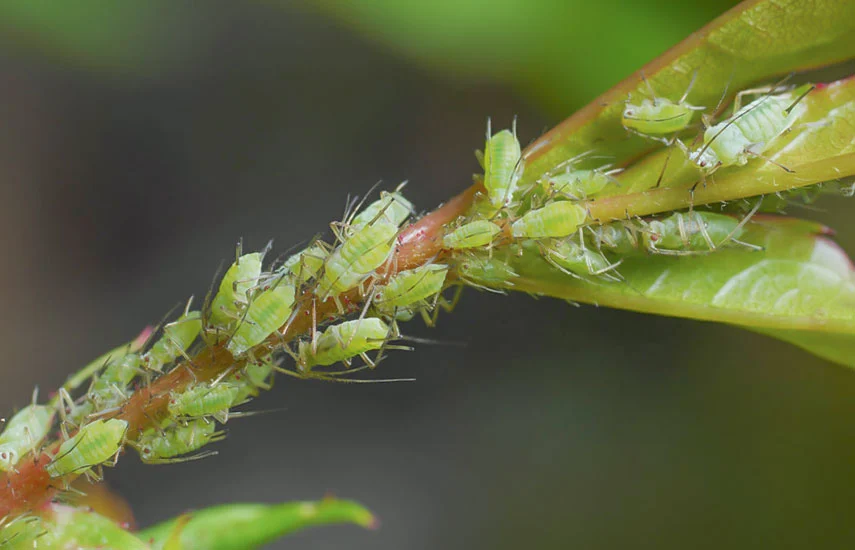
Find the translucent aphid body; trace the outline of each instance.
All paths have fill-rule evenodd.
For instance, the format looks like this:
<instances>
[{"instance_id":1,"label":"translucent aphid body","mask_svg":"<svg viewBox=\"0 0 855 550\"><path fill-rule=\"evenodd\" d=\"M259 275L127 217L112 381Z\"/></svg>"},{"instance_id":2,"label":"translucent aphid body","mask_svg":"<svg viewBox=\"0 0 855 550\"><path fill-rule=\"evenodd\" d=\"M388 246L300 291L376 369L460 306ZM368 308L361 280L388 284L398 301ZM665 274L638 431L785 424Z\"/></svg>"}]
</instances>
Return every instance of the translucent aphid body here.
<instances>
[{"instance_id":1,"label":"translucent aphid body","mask_svg":"<svg viewBox=\"0 0 855 550\"><path fill-rule=\"evenodd\" d=\"M293 304L295 300L295 286L281 281L270 288L257 293L252 298L244 315L227 344L227 348L233 355L240 355L262 342L285 323L291 314Z\"/></svg>"},{"instance_id":2,"label":"translucent aphid body","mask_svg":"<svg viewBox=\"0 0 855 550\"><path fill-rule=\"evenodd\" d=\"M224 438L224 433L216 431L216 425L212 422L200 419L187 422L186 424L175 424L163 429L149 429L142 434L136 444L142 461L148 463L163 463L180 462L208 455L205 454L189 457L180 457L197 450L209 443L218 441Z\"/></svg>"},{"instance_id":3,"label":"translucent aphid body","mask_svg":"<svg viewBox=\"0 0 855 550\"><path fill-rule=\"evenodd\" d=\"M398 230L398 226L383 222L379 222L366 226L345 240L327 259L324 266L324 272L315 291L316 295L323 300L356 287L369 275L387 260L392 249Z\"/></svg>"},{"instance_id":4,"label":"translucent aphid body","mask_svg":"<svg viewBox=\"0 0 855 550\"><path fill-rule=\"evenodd\" d=\"M644 245L651 251L665 254L684 252L699 252L710 251L730 240L738 239L742 235L743 231L739 220L726 215L709 212L692 211L688 213L676 213L664 219L650 221L642 234Z\"/></svg>"},{"instance_id":5,"label":"translucent aphid body","mask_svg":"<svg viewBox=\"0 0 855 550\"><path fill-rule=\"evenodd\" d=\"M95 420L81 427L75 436L63 442L52 462L46 465L46 470L52 478L60 477L69 473L78 472L103 463L107 461L118 453L122 446L128 426L126 421L117 419Z\"/></svg>"},{"instance_id":6,"label":"translucent aphid body","mask_svg":"<svg viewBox=\"0 0 855 550\"><path fill-rule=\"evenodd\" d=\"M227 419L229 409L233 406L239 404L240 386L227 382L222 382L213 386L205 383L197 384L180 393L172 392L168 406L168 412L173 417L202 417L211 415L223 422Z\"/></svg>"},{"instance_id":7,"label":"translucent aphid body","mask_svg":"<svg viewBox=\"0 0 855 550\"><path fill-rule=\"evenodd\" d=\"M319 244L315 244L302 251L289 257L283 264L283 269L290 273L297 285L301 285L305 283L309 280L317 276L323 266L329 252Z\"/></svg>"},{"instance_id":8,"label":"translucent aphid body","mask_svg":"<svg viewBox=\"0 0 855 550\"><path fill-rule=\"evenodd\" d=\"M142 363L145 368L160 372L164 365L171 363L177 358L182 356L198 336L202 328L201 314L197 311L189 311L173 322L166 324L163 329L163 335L142 357Z\"/></svg>"},{"instance_id":9,"label":"translucent aphid body","mask_svg":"<svg viewBox=\"0 0 855 550\"><path fill-rule=\"evenodd\" d=\"M646 135L657 136L669 135L684 130L691 124L694 112L704 108L690 105L684 102L674 103L666 98L643 99L639 104L627 104L622 115L622 124L627 128Z\"/></svg>"},{"instance_id":10,"label":"translucent aphid body","mask_svg":"<svg viewBox=\"0 0 855 550\"><path fill-rule=\"evenodd\" d=\"M269 358L260 361L247 363L243 369L229 378L230 383L238 387L238 394L235 399L235 403L241 403L252 397L257 396L260 390L266 390L272 387L273 364Z\"/></svg>"},{"instance_id":11,"label":"translucent aphid body","mask_svg":"<svg viewBox=\"0 0 855 550\"><path fill-rule=\"evenodd\" d=\"M775 139L793 126L806 109L799 101L809 91L810 87L802 87L790 92L776 95L765 95L740 108L728 119L708 127L704 133L704 143L700 148L689 153L689 157L704 173L709 174L722 167L746 164L751 158L759 156L767 150Z\"/></svg>"},{"instance_id":12,"label":"translucent aphid body","mask_svg":"<svg viewBox=\"0 0 855 550\"><path fill-rule=\"evenodd\" d=\"M218 334L220 339L227 337L231 333L230 328L242 315L244 310L250 299L249 293L257 284L258 279L261 273L263 254L259 253L250 253L239 257L231 267L226 272L221 282L217 293L210 305L209 322Z\"/></svg>"},{"instance_id":13,"label":"translucent aphid body","mask_svg":"<svg viewBox=\"0 0 855 550\"><path fill-rule=\"evenodd\" d=\"M523 238L565 237L575 232L581 224L587 220L587 212L582 206L566 201L556 201L545 206L528 212L512 224L512 233L515 238Z\"/></svg>"},{"instance_id":14,"label":"translucent aphid body","mask_svg":"<svg viewBox=\"0 0 855 550\"><path fill-rule=\"evenodd\" d=\"M377 222L386 223L398 227L414 212L414 205L409 201L399 192L386 192L381 192L380 199L372 203L365 208L351 221L349 225L352 232L357 231L370 224Z\"/></svg>"},{"instance_id":15,"label":"translucent aphid body","mask_svg":"<svg viewBox=\"0 0 855 550\"><path fill-rule=\"evenodd\" d=\"M32 404L23 408L7 421L0 437L0 470L7 471L14 469L15 464L25 455L37 449L48 434L53 424L54 408L43 405Z\"/></svg>"},{"instance_id":16,"label":"translucent aphid body","mask_svg":"<svg viewBox=\"0 0 855 550\"><path fill-rule=\"evenodd\" d=\"M491 244L497 235L501 232L501 228L494 223L486 220L479 220L467 223L450 232L443 236L443 247L447 249L455 249L459 250L473 248L477 248Z\"/></svg>"},{"instance_id":17,"label":"translucent aphid body","mask_svg":"<svg viewBox=\"0 0 855 550\"><path fill-rule=\"evenodd\" d=\"M298 354L301 369L310 369L315 365L328 366L340 362L349 363L351 358L365 354L369 351L381 349L385 344L390 333L389 326L379 318L365 318L345 322L328 327L318 338L314 350L311 342L300 342Z\"/></svg>"},{"instance_id":18,"label":"translucent aphid body","mask_svg":"<svg viewBox=\"0 0 855 550\"><path fill-rule=\"evenodd\" d=\"M622 255L632 254L638 251L640 244L640 230L633 225L623 222L618 222L596 226L590 226L587 228L593 236L597 248L605 248L617 254Z\"/></svg>"},{"instance_id":19,"label":"translucent aphid body","mask_svg":"<svg viewBox=\"0 0 855 550\"><path fill-rule=\"evenodd\" d=\"M512 203L522 173L523 163L521 159L521 147L514 131L504 130L490 137L490 127L488 123L487 138L483 155L484 183L491 205L497 209L507 206Z\"/></svg>"},{"instance_id":20,"label":"translucent aphid body","mask_svg":"<svg viewBox=\"0 0 855 550\"><path fill-rule=\"evenodd\" d=\"M519 276L507 263L497 258L490 257L486 255L478 255L474 254L465 258L458 266L458 274L460 278L483 288L480 283L512 285L509 281Z\"/></svg>"},{"instance_id":21,"label":"translucent aphid body","mask_svg":"<svg viewBox=\"0 0 855 550\"><path fill-rule=\"evenodd\" d=\"M594 196L616 181L611 174L621 171L619 169L614 171L605 171L597 169L572 169L552 175L542 180L542 184L546 192L559 196L575 200L583 200Z\"/></svg>"},{"instance_id":22,"label":"translucent aphid body","mask_svg":"<svg viewBox=\"0 0 855 550\"><path fill-rule=\"evenodd\" d=\"M551 263L566 272L577 275L599 275L607 272L617 266L608 261L601 252L589 249L574 240L568 239L563 239L550 242L544 250L544 257Z\"/></svg>"},{"instance_id":23,"label":"translucent aphid body","mask_svg":"<svg viewBox=\"0 0 855 550\"><path fill-rule=\"evenodd\" d=\"M394 276L387 284L377 288L374 297L374 306L379 312L390 313L399 308L405 308L419 303L438 294L443 288L448 271L448 266L439 264L430 264L425 266L411 270L403 271Z\"/></svg>"}]
</instances>

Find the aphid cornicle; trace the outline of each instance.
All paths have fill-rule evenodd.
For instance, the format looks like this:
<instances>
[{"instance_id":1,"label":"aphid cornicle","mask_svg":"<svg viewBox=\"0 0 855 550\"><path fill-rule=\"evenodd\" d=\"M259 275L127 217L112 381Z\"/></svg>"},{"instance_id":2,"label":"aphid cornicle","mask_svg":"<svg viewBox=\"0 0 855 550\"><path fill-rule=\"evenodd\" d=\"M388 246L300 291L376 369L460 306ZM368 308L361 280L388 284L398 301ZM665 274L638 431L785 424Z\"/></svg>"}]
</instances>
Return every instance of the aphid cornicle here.
<instances>
[{"instance_id":1,"label":"aphid cornicle","mask_svg":"<svg viewBox=\"0 0 855 550\"><path fill-rule=\"evenodd\" d=\"M186 457L180 456L193 452L210 443L222 440L225 436L224 432L216 430L215 423L201 419L181 424L174 424L162 429L153 428L145 431L135 445L139 452L141 460L146 463L157 464L180 462L212 455L213 452Z\"/></svg>"},{"instance_id":2,"label":"aphid cornicle","mask_svg":"<svg viewBox=\"0 0 855 550\"><path fill-rule=\"evenodd\" d=\"M729 118L706 129L702 146L688 154L689 158L707 175L722 167L744 165L752 158L761 156L778 136L790 129L807 108L800 102L814 87L806 85L789 92L776 95L767 94L740 108L737 103L734 107L734 114Z\"/></svg>"},{"instance_id":3,"label":"aphid cornicle","mask_svg":"<svg viewBox=\"0 0 855 550\"><path fill-rule=\"evenodd\" d=\"M324 271L315 290L315 294L322 300L341 293L356 287L376 269L386 262L393 247L394 240L398 232L398 226L383 222L376 222L366 226L344 241L327 259L324 265Z\"/></svg>"},{"instance_id":4,"label":"aphid cornicle","mask_svg":"<svg viewBox=\"0 0 855 550\"><path fill-rule=\"evenodd\" d=\"M211 415L224 424L228 417L228 412L231 407L239 404L240 386L226 381L215 385L204 383L194 385L182 392L171 392L167 410L172 417L202 417Z\"/></svg>"},{"instance_id":5,"label":"aphid cornicle","mask_svg":"<svg viewBox=\"0 0 855 550\"><path fill-rule=\"evenodd\" d=\"M151 349L142 355L142 365L148 369L160 372L164 365L172 362L183 354L196 339L201 331L202 325L201 314L197 311L187 311L176 321L166 324L163 329L163 334L159 340L152 345Z\"/></svg>"},{"instance_id":6,"label":"aphid cornicle","mask_svg":"<svg viewBox=\"0 0 855 550\"><path fill-rule=\"evenodd\" d=\"M522 174L524 164L521 155L521 148L516 135L515 124L513 131L503 130L491 136L490 122L488 121L486 142L482 160L484 171L484 179L483 184L487 191L489 201L496 209L505 207L512 203Z\"/></svg>"},{"instance_id":7,"label":"aphid cornicle","mask_svg":"<svg viewBox=\"0 0 855 550\"><path fill-rule=\"evenodd\" d=\"M219 286L218 292L211 302L208 321L219 340L227 337L231 332L231 328L238 319L243 315L243 311L249 302L249 293L256 285L261 272L263 253L250 253L239 257L226 272Z\"/></svg>"},{"instance_id":8,"label":"aphid cornicle","mask_svg":"<svg viewBox=\"0 0 855 550\"><path fill-rule=\"evenodd\" d=\"M7 421L0 437L0 471L8 471L13 470L16 463L25 455L37 449L48 434L53 424L54 408L33 403L23 408Z\"/></svg>"},{"instance_id":9,"label":"aphid cornicle","mask_svg":"<svg viewBox=\"0 0 855 550\"><path fill-rule=\"evenodd\" d=\"M519 219L512 223L512 235L517 238L531 238L564 237L573 233L587 220L587 212L585 208L574 203L563 201L556 201L538 209L530 210Z\"/></svg>"},{"instance_id":10,"label":"aphid cornicle","mask_svg":"<svg viewBox=\"0 0 855 550\"><path fill-rule=\"evenodd\" d=\"M298 362L301 371L305 372L315 366L328 366L340 362L349 363L351 358L360 356L370 365L374 364L365 354L370 351L377 350L383 348L390 334L390 327L379 318L365 318L345 322L328 327L318 338L313 349L312 342L300 342L298 350Z\"/></svg>"},{"instance_id":11,"label":"aphid cornicle","mask_svg":"<svg viewBox=\"0 0 855 550\"><path fill-rule=\"evenodd\" d=\"M227 349L234 355L240 355L262 342L286 322L292 311L292 307L295 299L295 287L284 280L274 282L271 288L258 292L252 297L245 313L227 344Z\"/></svg>"},{"instance_id":12,"label":"aphid cornicle","mask_svg":"<svg viewBox=\"0 0 855 550\"><path fill-rule=\"evenodd\" d=\"M444 235L442 240L443 248L457 250L482 247L491 244L497 235L501 232L501 228L494 223L486 220L479 220L467 223Z\"/></svg>"},{"instance_id":13,"label":"aphid cornicle","mask_svg":"<svg viewBox=\"0 0 855 550\"><path fill-rule=\"evenodd\" d=\"M430 264L411 270L403 271L395 275L387 284L377 287L373 300L373 304L377 311L389 314L400 308L406 308L438 294L443 288L448 271L448 266L439 264Z\"/></svg>"},{"instance_id":14,"label":"aphid cornicle","mask_svg":"<svg viewBox=\"0 0 855 550\"><path fill-rule=\"evenodd\" d=\"M75 436L63 442L52 462L48 463L45 468L51 478L60 477L70 473L79 472L104 463L118 454L123 444L128 426L126 421L117 419L96 420L82 426Z\"/></svg>"}]
</instances>

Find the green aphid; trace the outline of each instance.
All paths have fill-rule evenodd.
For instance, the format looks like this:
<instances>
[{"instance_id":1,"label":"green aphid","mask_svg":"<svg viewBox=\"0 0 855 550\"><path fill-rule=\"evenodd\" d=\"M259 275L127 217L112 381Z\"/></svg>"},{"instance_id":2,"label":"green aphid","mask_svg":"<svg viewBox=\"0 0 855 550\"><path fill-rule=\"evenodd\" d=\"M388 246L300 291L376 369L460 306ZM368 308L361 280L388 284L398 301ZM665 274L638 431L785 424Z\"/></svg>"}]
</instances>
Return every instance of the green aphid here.
<instances>
[{"instance_id":1,"label":"green aphid","mask_svg":"<svg viewBox=\"0 0 855 550\"><path fill-rule=\"evenodd\" d=\"M252 298L243 317L226 345L227 349L235 356L240 355L262 342L281 327L290 317L295 299L295 287L283 280L274 283L272 287L256 293Z\"/></svg>"},{"instance_id":2,"label":"green aphid","mask_svg":"<svg viewBox=\"0 0 855 550\"><path fill-rule=\"evenodd\" d=\"M118 419L102 420L98 419L82 426L75 436L63 442L52 462L46 465L46 470L52 479L72 473L79 473L106 462L117 455L123 445L128 426L126 421Z\"/></svg>"},{"instance_id":3,"label":"green aphid","mask_svg":"<svg viewBox=\"0 0 855 550\"><path fill-rule=\"evenodd\" d=\"M33 403L23 408L5 423L5 427L0 435L0 471L11 471L22 457L38 449L52 427L55 411L53 407Z\"/></svg>"},{"instance_id":4,"label":"green aphid","mask_svg":"<svg viewBox=\"0 0 855 550\"><path fill-rule=\"evenodd\" d=\"M381 192L380 199L370 204L366 207L357 215L353 219L349 224L349 228L351 233L358 231L368 225L378 222L385 223L398 227L413 213L414 208L413 204L397 191L393 192L385 192Z\"/></svg>"},{"instance_id":5,"label":"green aphid","mask_svg":"<svg viewBox=\"0 0 855 550\"><path fill-rule=\"evenodd\" d=\"M235 400L237 404L244 402L251 397L257 396L260 390L269 390L272 386L272 379L274 368L271 358L267 358L256 362L250 362L240 371L227 378L231 384L236 385L239 389L238 395Z\"/></svg>"},{"instance_id":6,"label":"green aphid","mask_svg":"<svg viewBox=\"0 0 855 550\"><path fill-rule=\"evenodd\" d=\"M142 462L155 464L179 462L210 456L215 452L202 453L187 457L180 456L191 453L212 442L222 440L225 436L224 432L216 431L215 423L202 419L179 424L174 424L162 429L153 428L145 431L135 445L138 449Z\"/></svg>"},{"instance_id":7,"label":"green aphid","mask_svg":"<svg viewBox=\"0 0 855 550\"><path fill-rule=\"evenodd\" d=\"M490 122L488 121L486 142L482 160L482 164L484 168L484 185L487 191L490 203L497 209L509 206L513 201L521 177L524 164L521 157L521 149L514 126L513 131L503 130L491 136Z\"/></svg>"},{"instance_id":8,"label":"green aphid","mask_svg":"<svg viewBox=\"0 0 855 550\"><path fill-rule=\"evenodd\" d=\"M563 271L569 274L582 276L601 275L615 268L616 264L610 263L601 252L589 249L574 240L567 239L553 241L545 245L544 250L545 259Z\"/></svg>"},{"instance_id":9,"label":"green aphid","mask_svg":"<svg viewBox=\"0 0 855 550\"><path fill-rule=\"evenodd\" d=\"M611 224L595 225L589 226L586 228L594 238L596 248L602 249L606 249L619 255L631 255L639 252L641 243L641 230L633 224L626 222L616 222Z\"/></svg>"},{"instance_id":10,"label":"green aphid","mask_svg":"<svg viewBox=\"0 0 855 550\"><path fill-rule=\"evenodd\" d=\"M585 208L576 204L565 201L556 201L545 206L528 212L512 224L512 235L517 238L539 238L554 237L558 238L568 236L575 232L587 219L587 212Z\"/></svg>"},{"instance_id":11,"label":"green aphid","mask_svg":"<svg viewBox=\"0 0 855 550\"><path fill-rule=\"evenodd\" d=\"M395 275L387 284L377 287L374 296L373 303L377 311L388 314L394 313L398 310L408 310L412 306L418 305L442 291L448 271L448 265L430 264L411 270L403 271Z\"/></svg>"},{"instance_id":12,"label":"green aphid","mask_svg":"<svg viewBox=\"0 0 855 550\"><path fill-rule=\"evenodd\" d=\"M159 372L162 370L163 366L172 362L183 355L196 339L201 331L202 327L201 313L197 311L188 311L175 321L164 325L163 334L142 357L142 363L145 368Z\"/></svg>"},{"instance_id":13,"label":"green aphid","mask_svg":"<svg viewBox=\"0 0 855 550\"><path fill-rule=\"evenodd\" d=\"M239 257L236 261L226 272L220 284L218 292L211 302L208 322L211 327L218 335L218 340L224 339L231 333L231 329L241 316L250 299L250 291L257 286L261 274L263 253L250 253Z\"/></svg>"},{"instance_id":14,"label":"green aphid","mask_svg":"<svg viewBox=\"0 0 855 550\"><path fill-rule=\"evenodd\" d=\"M494 290L489 286L513 286L512 280L520 276L505 262L494 256L472 254L463 259L457 266L458 276L463 280L477 287L487 290Z\"/></svg>"},{"instance_id":15,"label":"green aphid","mask_svg":"<svg viewBox=\"0 0 855 550\"><path fill-rule=\"evenodd\" d=\"M301 285L317 276L324 264L325 260L329 254L327 250L320 244L314 244L304 250L289 257L283 264L283 269L290 273L297 285Z\"/></svg>"},{"instance_id":16,"label":"green aphid","mask_svg":"<svg viewBox=\"0 0 855 550\"><path fill-rule=\"evenodd\" d=\"M47 534L47 529L41 517L33 515L22 515L11 519L5 518L0 523L0 548L7 550L30 550L34 548L42 548L43 537Z\"/></svg>"},{"instance_id":17,"label":"green aphid","mask_svg":"<svg viewBox=\"0 0 855 550\"><path fill-rule=\"evenodd\" d=\"M443 248L457 250L476 248L490 245L498 234L502 231L500 227L494 223L486 220L478 220L463 225L443 236Z\"/></svg>"},{"instance_id":18,"label":"green aphid","mask_svg":"<svg viewBox=\"0 0 855 550\"><path fill-rule=\"evenodd\" d=\"M222 382L215 385L204 383L194 385L182 392L171 392L168 407L169 415L173 417L188 417L199 418L210 415L223 423L227 422L229 409L239 403L240 386L229 382Z\"/></svg>"},{"instance_id":19,"label":"green aphid","mask_svg":"<svg viewBox=\"0 0 855 550\"><path fill-rule=\"evenodd\" d=\"M734 241L740 244L747 244L737 241L743 232L742 223L737 219L726 215L709 212L692 211L687 213L676 213L666 218L648 222L643 233L643 241L645 246L650 252L671 255L679 255L713 251L729 241Z\"/></svg>"},{"instance_id":20,"label":"green aphid","mask_svg":"<svg viewBox=\"0 0 855 550\"><path fill-rule=\"evenodd\" d=\"M690 125L695 111L704 109L685 103L685 96L678 103L674 103L666 98L645 99L637 104L628 103L622 114L622 122L623 126L640 134L655 136L663 136L682 131Z\"/></svg>"},{"instance_id":21,"label":"green aphid","mask_svg":"<svg viewBox=\"0 0 855 550\"><path fill-rule=\"evenodd\" d=\"M350 365L350 359L360 355L370 366L375 364L366 356L367 352L383 348L389 338L390 330L389 326L379 318L366 318L344 322L329 327L318 337L314 351L311 342L300 342L298 354L300 370L305 372L317 365L328 366L340 362Z\"/></svg>"},{"instance_id":22,"label":"green aphid","mask_svg":"<svg viewBox=\"0 0 855 550\"><path fill-rule=\"evenodd\" d=\"M383 222L377 222L363 228L345 240L326 260L323 274L315 291L316 295L322 300L340 294L357 286L388 259L393 247L395 238L398 232L398 226Z\"/></svg>"},{"instance_id":23,"label":"green aphid","mask_svg":"<svg viewBox=\"0 0 855 550\"><path fill-rule=\"evenodd\" d=\"M617 182L612 175L621 171L620 169L605 171L598 169L572 169L546 177L542 181L542 185L547 193L574 200L583 200L595 196L609 185Z\"/></svg>"}]
</instances>

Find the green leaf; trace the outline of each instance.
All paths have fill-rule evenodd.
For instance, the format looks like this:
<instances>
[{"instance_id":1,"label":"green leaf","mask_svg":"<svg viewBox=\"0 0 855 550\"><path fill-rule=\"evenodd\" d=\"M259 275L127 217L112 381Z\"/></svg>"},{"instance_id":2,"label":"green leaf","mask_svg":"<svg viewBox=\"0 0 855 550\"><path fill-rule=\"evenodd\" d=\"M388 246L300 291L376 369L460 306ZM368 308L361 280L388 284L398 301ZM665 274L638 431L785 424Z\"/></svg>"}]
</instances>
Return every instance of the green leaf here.
<instances>
[{"instance_id":1,"label":"green leaf","mask_svg":"<svg viewBox=\"0 0 855 550\"><path fill-rule=\"evenodd\" d=\"M203 550L252 549L307 527L337 523L351 523L371 529L376 523L374 516L362 506L354 502L329 498L315 502L298 502L269 505L252 503L223 505L200 510L140 531L139 536L151 543L154 549L169 548L168 542L175 548ZM180 540L180 546L173 544Z\"/></svg>"},{"instance_id":2,"label":"green leaf","mask_svg":"<svg viewBox=\"0 0 855 550\"><path fill-rule=\"evenodd\" d=\"M855 76L841 81L822 86L808 94L803 100L806 110L792 130L776 139L772 148L765 153L766 159L754 159L745 165L723 168L710 176L706 185L697 186L692 194L688 191L700 177L699 171L678 146L651 153L617 176L618 184L606 189L602 198L588 204L591 216L599 220L614 220L632 216L642 216L702 204L707 204L772 193L855 175Z\"/></svg>"},{"instance_id":3,"label":"green leaf","mask_svg":"<svg viewBox=\"0 0 855 550\"><path fill-rule=\"evenodd\" d=\"M50 504L43 512L41 518L31 516L17 523L26 528L26 531L20 531L22 536L11 537L8 541L10 549L38 548L42 549L91 548L111 548L127 550L146 550L150 547L137 537L109 519L94 512L59 504Z\"/></svg>"},{"instance_id":4,"label":"green leaf","mask_svg":"<svg viewBox=\"0 0 855 550\"><path fill-rule=\"evenodd\" d=\"M845 253L827 237L828 231L819 224L772 216L757 216L746 227L746 233L740 240L764 247L761 252L734 245L709 254L679 257L647 254L625 258L619 269L625 281L580 280L558 270L543 259L536 245L524 246L522 255L508 254L506 260L517 276L496 280L473 278L475 283L488 287L521 291L580 302L650 313L734 324L785 339L831 360L855 367L855 354L848 352L855 349L855 270Z\"/></svg>"},{"instance_id":5,"label":"green leaf","mask_svg":"<svg viewBox=\"0 0 855 550\"><path fill-rule=\"evenodd\" d=\"M621 114L627 97L650 97L648 87L642 80L643 74L659 97L680 98L695 78L688 100L689 104L714 108L723 95L731 95L754 84L773 80L779 75L847 60L855 57L855 2L843 0L748 0L721 16L598 98L531 144L527 150L526 180L531 181L563 161L588 151L604 152L620 164L651 149L651 141L627 133L621 123Z\"/></svg>"}]
</instances>

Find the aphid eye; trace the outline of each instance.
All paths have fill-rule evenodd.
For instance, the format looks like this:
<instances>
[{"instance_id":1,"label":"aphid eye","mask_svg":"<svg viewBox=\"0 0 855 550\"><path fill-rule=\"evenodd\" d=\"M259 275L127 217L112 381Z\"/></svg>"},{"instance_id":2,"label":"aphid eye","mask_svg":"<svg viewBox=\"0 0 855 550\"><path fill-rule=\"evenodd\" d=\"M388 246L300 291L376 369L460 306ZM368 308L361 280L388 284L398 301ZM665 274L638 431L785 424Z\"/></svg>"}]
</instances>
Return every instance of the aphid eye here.
<instances>
[{"instance_id":1,"label":"aphid eye","mask_svg":"<svg viewBox=\"0 0 855 550\"><path fill-rule=\"evenodd\" d=\"M660 238L661 237L657 234L651 234L650 236L650 240L653 242L655 242L659 240Z\"/></svg>"},{"instance_id":2,"label":"aphid eye","mask_svg":"<svg viewBox=\"0 0 855 550\"><path fill-rule=\"evenodd\" d=\"M626 113L627 116L631 116L634 115L634 111L630 110L627 110Z\"/></svg>"}]
</instances>

